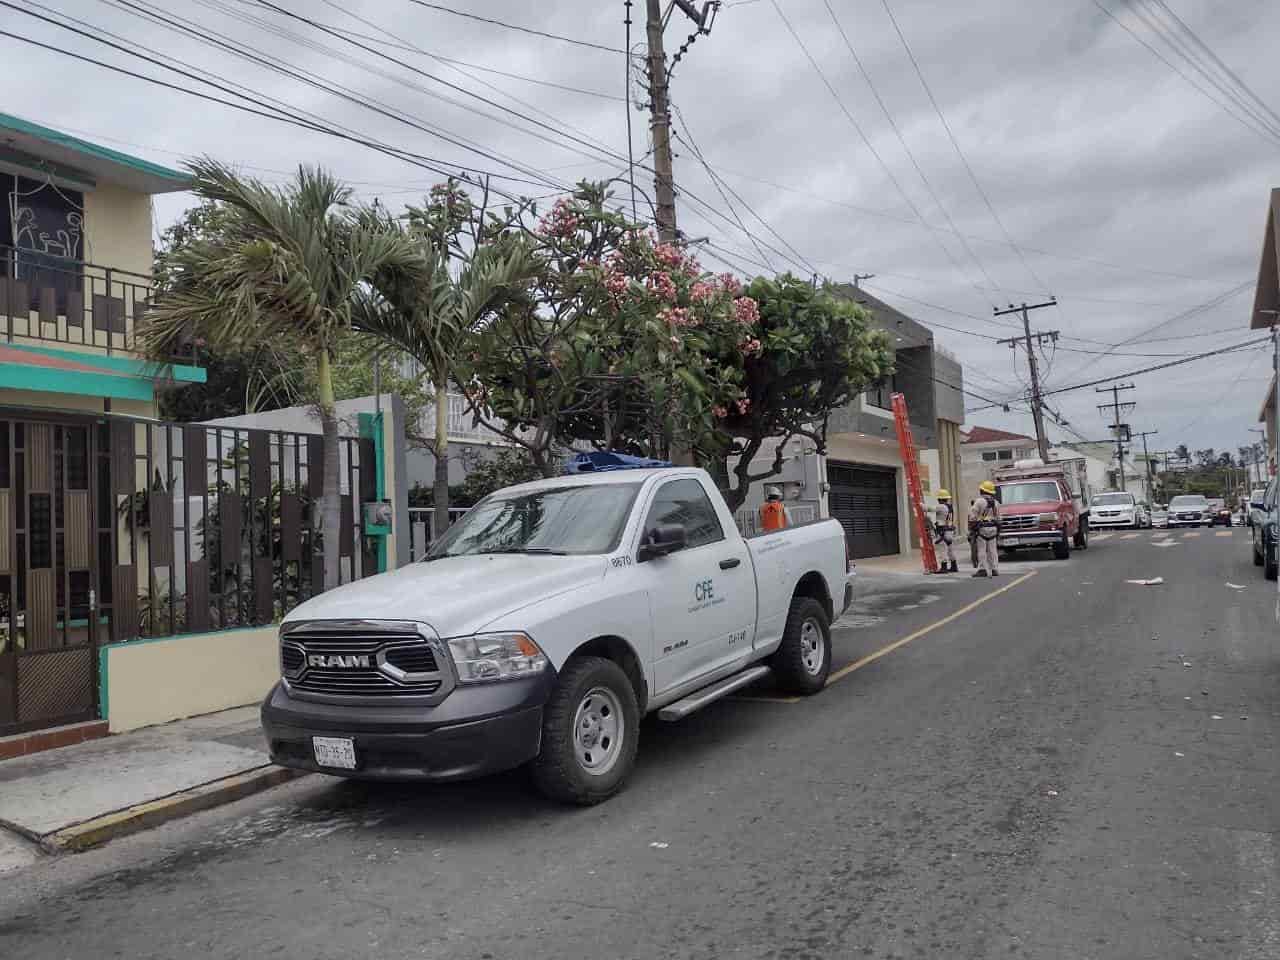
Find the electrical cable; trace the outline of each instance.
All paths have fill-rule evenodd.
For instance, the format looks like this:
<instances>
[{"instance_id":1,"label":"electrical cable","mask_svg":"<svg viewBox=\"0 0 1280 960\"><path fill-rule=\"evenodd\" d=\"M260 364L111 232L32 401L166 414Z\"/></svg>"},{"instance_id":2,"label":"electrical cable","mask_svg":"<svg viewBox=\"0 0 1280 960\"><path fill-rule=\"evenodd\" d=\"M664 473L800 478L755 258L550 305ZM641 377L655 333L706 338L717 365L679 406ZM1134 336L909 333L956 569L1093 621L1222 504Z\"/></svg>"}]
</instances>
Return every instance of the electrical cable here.
<instances>
[{"instance_id":1,"label":"electrical cable","mask_svg":"<svg viewBox=\"0 0 1280 960\"><path fill-rule=\"evenodd\" d=\"M845 117L884 171L887 177L911 210L918 221L951 262L957 271L982 295L981 289L968 278L956 258L927 223L922 213L901 184L859 123L854 117L776 0L770 0L774 9Z\"/></svg>"},{"instance_id":2,"label":"electrical cable","mask_svg":"<svg viewBox=\"0 0 1280 960\"><path fill-rule=\"evenodd\" d=\"M843 42L900 145L907 156L929 195L951 229L990 286L1000 292L1000 288L968 242L961 233L906 140L892 114L855 49L848 35L831 5L830 0L822 1Z\"/></svg>"},{"instance_id":3,"label":"electrical cable","mask_svg":"<svg viewBox=\"0 0 1280 960\"><path fill-rule=\"evenodd\" d=\"M525 33L611 53L626 53L626 51L592 42L568 37L518 25L457 10L423 0L409 0L422 7Z\"/></svg>"}]
</instances>

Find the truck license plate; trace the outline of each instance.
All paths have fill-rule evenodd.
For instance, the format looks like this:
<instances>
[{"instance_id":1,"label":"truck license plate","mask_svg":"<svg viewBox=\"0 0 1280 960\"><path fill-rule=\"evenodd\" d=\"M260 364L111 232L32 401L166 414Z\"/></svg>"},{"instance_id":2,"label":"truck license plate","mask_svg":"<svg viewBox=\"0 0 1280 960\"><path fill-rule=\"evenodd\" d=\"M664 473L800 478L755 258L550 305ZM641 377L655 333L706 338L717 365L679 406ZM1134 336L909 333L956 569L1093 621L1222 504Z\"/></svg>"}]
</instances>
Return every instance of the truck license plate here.
<instances>
[{"instance_id":1,"label":"truck license plate","mask_svg":"<svg viewBox=\"0 0 1280 960\"><path fill-rule=\"evenodd\" d=\"M312 740L315 759L318 766L346 769L356 769L356 760L353 740L349 738L335 738L314 736Z\"/></svg>"}]
</instances>

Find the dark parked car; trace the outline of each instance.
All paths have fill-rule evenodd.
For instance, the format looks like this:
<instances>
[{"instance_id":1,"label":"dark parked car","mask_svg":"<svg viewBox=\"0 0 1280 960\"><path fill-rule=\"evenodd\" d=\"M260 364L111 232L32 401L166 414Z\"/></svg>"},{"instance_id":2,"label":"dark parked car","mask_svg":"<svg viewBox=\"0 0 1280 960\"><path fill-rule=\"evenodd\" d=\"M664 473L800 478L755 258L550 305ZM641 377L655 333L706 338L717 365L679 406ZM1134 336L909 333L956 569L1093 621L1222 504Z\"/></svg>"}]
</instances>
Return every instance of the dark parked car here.
<instances>
[{"instance_id":1,"label":"dark parked car","mask_svg":"<svg viewBox=\"0 0 1280 960\"><path fill-rule=\"evenodd\" d=\"M1277 556L1277 481L1273 479L1268 486L1262 500L1253 504L1251 513L1253 563L1264 567L1264 576L1270 580L1276 580L1280 567Z\"/></svg>"}]
</instances>

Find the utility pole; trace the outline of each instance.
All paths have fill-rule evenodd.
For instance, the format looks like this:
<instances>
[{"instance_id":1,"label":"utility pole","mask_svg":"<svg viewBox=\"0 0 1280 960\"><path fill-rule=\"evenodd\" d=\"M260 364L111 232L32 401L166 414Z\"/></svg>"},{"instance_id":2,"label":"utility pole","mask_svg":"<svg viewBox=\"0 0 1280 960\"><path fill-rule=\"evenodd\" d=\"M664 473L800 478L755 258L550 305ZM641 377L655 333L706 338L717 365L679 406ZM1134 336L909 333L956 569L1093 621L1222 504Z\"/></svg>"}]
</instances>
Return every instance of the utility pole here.
<instances>
[{"instance_id":1,"label":"utility pole","mask_svg":"<svg viewBox=\"0 0 1280 960\"><path fill-rule=\"evenodd\" d=\"M860 281L874 278L876 274L855 274L852 279L854 290L860 289Z\"/></svg>"},{"instance_id":2,"label":"utility pole","mask_svg":"<svg viewBox=\"0 0 1280 960\"><path fill-rule=\"evenodd\" d=\"M1029 311L1057 305L1055 297L1042 303L1029 305L1024 302L1019 306L1010 305L1006 310L993 310L993 315L997 317L1013 313L1020 313L1023 321L1024 336L1005 339L997 342L1008 345L1012 349L1016 349L1019 343L1025 343L1029 363L1032 388L1032 410L1038 446L1041 458L1047 465L1049 458L1048 443L1044 425L1043 407L1037 362L1033 342L1040 345L1046 340L1056 341L1059 335L1058 330L1032 333L1029 323Z\"/></svg>"},{"instance_id":3,"label":"utility pole","mask_svg":"<svg viewBox=\"0 0 1280 960\"><path fill-rule=\"evenodd\" d=\"M1156 430L1154 431L1147 431L1134 435L1141 437L1143 445L1144 457L1144 466L1146 477L1146 493L1148 500L1154 500L1152 493L1152 474L1150 454L1148 450L1147 439L1148 436L1156 435L1160 432Z\"/></svg>"},{"instance_id":4,"label":"utility pole","mask_svg":"<svg viewBox=\"0 0 1280 960\"><path fill-rule=\"evenodd\" d=\"M1119 490L1125 492L1126 488L1124 465L1124 445L1125 435L1122 429L1125 425L1120 422L1120 414L1122 410L1126 412L1131 411L1137 404L1130 402L1121 403L1118 398L1119 392L1136 389L1133 384L1114 384L1110 387L1095 388L1096 393L1112 393L1114 401L1110 404L1098 404L1098 411L1113 410L1113 429L1117 446L1117 452L1119 467Z\"/></svg>"},{"instance_id":5,"label":"utility pole","mask_svg":"<svg viewBox=\"0 0 1280 960\"><path fill-rule=\"evenodd\" d=\"M665 23L660 0L646 0L646 28L648 51L649 102L654 155L656 208L655 219L660 242L675 243L678 238L676 219L670 127L669 74L663 42ZM669 13L677 8L695 24L695 30L674 58L679 59L698 36L709 34L720 4L715 0L704 3L700 12L691 0L673 0Z\"/></svg>"},{"instance_id":6,"label":"utility pole","mask_svg":"<svg viewBox=\"0 0 1280 960\"><path fill-rule=\"evenodd\" d=\"M1249 432L1260 434L1260 440L1250 445L1253 446L1253 463L1257 468L1254 472L1257 474L1256 481L1259 485L1264 485L1264 478L1262 474L1262 463L1265 458L1266 446L1266 432L1265 428L1249 428ZM1251 473L1250 482L1255 482ZM1259 454L1259 445L1262 450L1262 454Z\"/></svg>"},{"instance_id":7,"label":"utility pole","mask_svg":"<svg viewBox=\"0 0 1280 960\"><path fill-rule=\"evenodd\" d=\"M660 241L667 243L675 243L677 235L670 130L670 112L668 98L667 72L663 42L663 20L660 0L646 0L651 128L654 147L655 188L656 200L656 223Z\"/></svg>"}]
</instances>

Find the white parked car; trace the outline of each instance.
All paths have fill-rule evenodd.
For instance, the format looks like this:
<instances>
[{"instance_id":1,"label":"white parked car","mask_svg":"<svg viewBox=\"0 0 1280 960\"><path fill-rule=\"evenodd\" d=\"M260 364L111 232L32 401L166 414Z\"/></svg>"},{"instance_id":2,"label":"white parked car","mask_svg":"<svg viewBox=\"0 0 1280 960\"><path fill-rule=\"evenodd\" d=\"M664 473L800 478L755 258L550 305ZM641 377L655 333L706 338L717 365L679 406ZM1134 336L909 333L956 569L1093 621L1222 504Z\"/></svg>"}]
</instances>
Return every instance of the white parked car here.
<instances>
[{"instance_id":1,"label":"white parked car","mask_svg":"<svg viewBox=\"0 0 1280 960\"><path fill-rule=\"evenodd\" d=\"M469 778L530 763L537 786L554 799L583 804L603 801L621 787L634 765L641 716L654 712L672 721L770 674L787 693L811 694L823 689L831 663L830 624L849 606L852 592L844 530L832 519L744 539L707 472L685 468L660 468L568 476L510 487L485 498L450 528L422 562L323 593L289 612L280 630L282 678L262 705L262 721L275 764L357 778L439 781Z\"/></svg>"},{"instance_id":2,"label":"white parked car","mask_svg":"<svg viewBox=\"0 0 1280 960\"><path fill-rule=\"evenodd\" d=\"M1090 528L1101 529L1109 527L1122 527L1140 529L1151 526L1150 514L1145 504L1138 502L1134 494L1126 492L1105 492L1094 496L1090 504Z\"/></svg>"}]
</instances>

